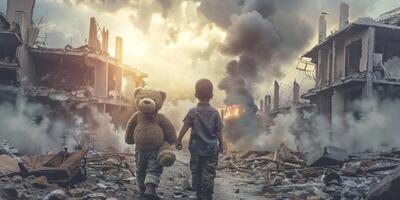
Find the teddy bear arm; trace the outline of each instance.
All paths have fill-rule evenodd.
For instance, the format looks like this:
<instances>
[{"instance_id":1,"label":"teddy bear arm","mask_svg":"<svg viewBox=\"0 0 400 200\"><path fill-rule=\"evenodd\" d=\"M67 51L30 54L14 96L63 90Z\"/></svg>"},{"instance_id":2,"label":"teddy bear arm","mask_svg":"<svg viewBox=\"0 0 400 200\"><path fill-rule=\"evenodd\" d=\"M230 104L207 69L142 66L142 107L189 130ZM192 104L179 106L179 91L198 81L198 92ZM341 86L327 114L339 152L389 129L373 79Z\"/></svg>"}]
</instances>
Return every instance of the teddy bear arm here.
<instances>
[{"instance_id":1,"label":"teddy bear arm","mask_svg":"<svg viewBox=\"0 0 400 200\"><path fill-rule=\"evenodd\" d=\"M177 141L177 135L174 127L171 121L165 116L161 114L159 116L160 121L160 125L165 135L165 139L168 143L172 145L176 143Z\"/></svg>"},{"instance_id":2,"label":"teddy bear arm","mask_svg":"<svg viewBox=\"0 0 400 200\"><path fill-rule=\"evenodd\" d=\"M137 113L136 113L131 116L131 117L128 121L126 127L125 138L125 142L128 144L134 144L134 140L133 133L134 130L137 125Z\"/></svg>"}]
</instances>

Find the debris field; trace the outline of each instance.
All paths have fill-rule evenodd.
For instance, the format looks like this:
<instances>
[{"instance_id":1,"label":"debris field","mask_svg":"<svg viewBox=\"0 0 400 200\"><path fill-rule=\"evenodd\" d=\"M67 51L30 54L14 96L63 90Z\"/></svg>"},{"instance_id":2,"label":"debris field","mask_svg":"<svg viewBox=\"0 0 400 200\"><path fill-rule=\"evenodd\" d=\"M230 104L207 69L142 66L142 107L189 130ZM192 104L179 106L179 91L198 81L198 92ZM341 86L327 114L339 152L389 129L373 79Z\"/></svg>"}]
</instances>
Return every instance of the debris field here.
<instances>
[{"instance_id":1,"label":"debris field","mask_svg":"<svg viewBox=\"0 0 400 200\"><path fill-rule=\"evenodd\" d=\"M224 192L231 192L237 194L238 199L247 199L243 188L253 188L256 196L265 199L313 200L326 199L351 200L361 200L396 199L399 191L396 190L400 174L400 152L396 149L380 153L366 153L349 156L345 150L330 146L305 154L293 151L283 144L274 151L250 151L244 152L232 151L221 155L217 173L219 178L228 179L235 177L241 180L234 183ZM14 148L6 141L2 141L0 151L0 199L136 199L140 199L136 186L134 157L132 153L119 153L114 150L104 150L100 151L80 149L72 151L65 149L57 153L50 153L46 155L18 156L18 150ZM190 185L190 175L188 167L179 160L163 176L163 181L160 187L159 192L163 199L196 199Z\"/></svg>"}]
</instances>

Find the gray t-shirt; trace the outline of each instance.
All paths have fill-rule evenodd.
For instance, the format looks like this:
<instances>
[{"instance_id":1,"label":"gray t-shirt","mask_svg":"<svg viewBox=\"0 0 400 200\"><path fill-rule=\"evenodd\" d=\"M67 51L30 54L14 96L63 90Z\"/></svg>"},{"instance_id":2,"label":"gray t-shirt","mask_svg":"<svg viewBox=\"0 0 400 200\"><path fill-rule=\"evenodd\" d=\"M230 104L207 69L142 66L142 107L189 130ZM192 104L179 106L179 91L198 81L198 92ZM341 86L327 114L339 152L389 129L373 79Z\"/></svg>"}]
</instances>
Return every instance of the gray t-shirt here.
<instances>
[{"instance_id":1,"label":"gray t-shirt","mask_svg":"<svg viewBox=\"0 0 400 200\"><path fill-rule=\"evenodd\" d=\"M184 124L187 124L191 129L191 133L189 145L189 151L193 154L204 156L212 155L218 153L218 138L217 133L222 131L223 125L218 111L214 108L208 103L199 103L196 107L191 109L183 120Z\"/></svg>"}]
</instances>

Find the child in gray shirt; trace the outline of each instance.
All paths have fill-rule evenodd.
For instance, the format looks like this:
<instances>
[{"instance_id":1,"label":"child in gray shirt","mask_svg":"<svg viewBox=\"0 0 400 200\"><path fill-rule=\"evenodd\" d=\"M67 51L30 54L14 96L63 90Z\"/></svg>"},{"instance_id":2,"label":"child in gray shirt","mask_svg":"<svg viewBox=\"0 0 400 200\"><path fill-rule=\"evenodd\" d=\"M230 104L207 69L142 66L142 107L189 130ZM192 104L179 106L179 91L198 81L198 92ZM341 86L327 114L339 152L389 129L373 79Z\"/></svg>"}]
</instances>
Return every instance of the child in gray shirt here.
<instances>
[{"instance_id":1,"label":"child in gray shirt","mask_svg":"<svg viewBox=\"0 0 400 200\"><path fill-rule=\"evenodd\" d=\"M213 97L213 86L210 80L202 79L196 82L195 91L195 96L199 101L198 105L190 110L183 121L183 126L179 134L176 146L178 150L182 149L181 140L190 127L191 131L189 145L189 150L191 154L190 167L192 174L192 185L196 192L197 199L212 200L214 184L214 179L216 175L216 169L218 162L218 153L223 151L223 141L222 132L223 125L218 111L209 104L210 99Z\"/></svg>"}]
</instances>

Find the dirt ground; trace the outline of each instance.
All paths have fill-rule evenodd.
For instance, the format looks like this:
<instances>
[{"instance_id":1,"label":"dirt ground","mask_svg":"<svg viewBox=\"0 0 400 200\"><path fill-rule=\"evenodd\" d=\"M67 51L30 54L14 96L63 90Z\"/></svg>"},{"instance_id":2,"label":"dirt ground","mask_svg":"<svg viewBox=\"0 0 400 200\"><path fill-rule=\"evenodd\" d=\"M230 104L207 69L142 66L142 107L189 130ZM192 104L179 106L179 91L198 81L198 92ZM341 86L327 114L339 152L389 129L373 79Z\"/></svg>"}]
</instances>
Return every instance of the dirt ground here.
<instances>
[{"instance_id":1,"label":"dirt ground","mask_svg":"<svg viewBox=\"0 0 400 200\"><path fill-rule=\"evenodd\" d=\"M195 193L192 191L185 190L190 184L190 172L189 165L190 155L188 151L180 151L176 152L177 156L177 161L174 166L169 168L165 168L159 190L163 195L164 199L168 200L177 199L195 199ZM256 186L252 180L248 180L244 177L239 174L232 173L228 173L222 170L217 171L217 176L215 180L215 192L214 199L219 200L246 200L248 199L253 200L266 199L263 195L258 193L261 189L260 186Z\"/></svg>"}]
</instances>

